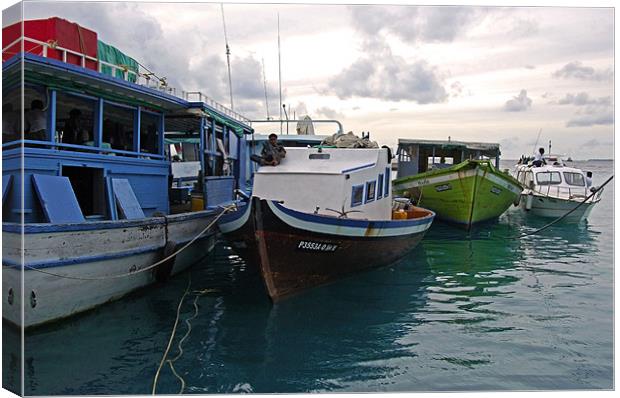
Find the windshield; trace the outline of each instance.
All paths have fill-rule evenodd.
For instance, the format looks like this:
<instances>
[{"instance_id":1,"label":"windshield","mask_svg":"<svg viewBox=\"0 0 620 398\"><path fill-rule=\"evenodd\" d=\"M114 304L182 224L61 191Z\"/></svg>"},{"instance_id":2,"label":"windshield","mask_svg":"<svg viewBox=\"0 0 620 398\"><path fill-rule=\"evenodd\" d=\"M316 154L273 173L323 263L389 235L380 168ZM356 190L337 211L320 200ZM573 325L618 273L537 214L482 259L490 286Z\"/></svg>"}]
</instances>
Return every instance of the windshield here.
<instances>
[{"instance_id":1,"label":"windshield","mask_svg":"<svg viewBox=\"0 0 620 398\"><path fill-rule=\"evenodd\" d=\"M539 185L553 185L560 184L561 182L561 177L559 172L542 172L536 173L536 178L538 186Z\"/></svg>"},{"instance_id":2,"label":"windshield","mask_svg":"<svg viewBox=\"0 0 620 398\"><path fill-rule=\"evenodd\" d=\"M585 181L583 175L579 173L569 172L564 172L564 178L567 184L575 186L585 186Z\"/></svg>"}]
</instances>

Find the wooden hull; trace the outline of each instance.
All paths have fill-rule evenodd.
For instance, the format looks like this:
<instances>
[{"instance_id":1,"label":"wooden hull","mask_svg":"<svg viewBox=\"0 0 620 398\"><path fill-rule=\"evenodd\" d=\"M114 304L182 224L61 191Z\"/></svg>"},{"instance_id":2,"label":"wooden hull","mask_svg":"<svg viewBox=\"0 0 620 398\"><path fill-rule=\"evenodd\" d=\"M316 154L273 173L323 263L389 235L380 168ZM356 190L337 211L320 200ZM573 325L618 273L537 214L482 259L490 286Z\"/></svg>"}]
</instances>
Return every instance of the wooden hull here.
<instances>
[{"instance_id":1,"label":"wooden hull","mask_svg":"<svg viewBox=\"0 0 620 398\"><path fill-rule=\"evenodd\" d=\"M286 208L275 202L253 198L251 212L245 225L232 232L233 237L249 245L247 250L258 262L269 296L276 301L311 288L326 284L346 276L365 269L387 265L401 258L418 244L432 223L434 216L433 212L426 212L427 216L416 220L382 221L350 220L298 212Z\"/></svg>"},{"instance_id":2,"label":"wooden hull","mask_svg":"<svg viewBox=\"0 0 620 398\"><path fill-rule=\"evenodd\" d=\"M20 225L3 225L3 318L18 326L30 327L57 320L82 312L123 296L135 290L180 272L204 257L214 247L216 227L210 228L202 237L176 256L173 262L142 272L138 272L163 258L192 239L213 221L216 214L210 211L151 218L135 221L128 220L59 225L45 224L26 224L23 237L25 268L22 272L20 256L22 255ZM127 273L134 273L120 278L109 277ZM22 295L21 286L22 274L24 279L24 289Z\"/></svg>"},{"instance_id":3,"label":"wooden hull","mask_svg":"<svg viewBox=\"0 0 620 398\"><path fill-rule=\"evenodd\" d=\"M510 176L495 169L488 161L466 161L447 169L438 170L398 179L393 182L393 190L400 195L407 193L422 206L435 212L438 219L445 221L462 225L468 228L475 224L499 217L503 213L514 203L518 201L522 189L517 180Z\"/></svg>"}]
</instances>

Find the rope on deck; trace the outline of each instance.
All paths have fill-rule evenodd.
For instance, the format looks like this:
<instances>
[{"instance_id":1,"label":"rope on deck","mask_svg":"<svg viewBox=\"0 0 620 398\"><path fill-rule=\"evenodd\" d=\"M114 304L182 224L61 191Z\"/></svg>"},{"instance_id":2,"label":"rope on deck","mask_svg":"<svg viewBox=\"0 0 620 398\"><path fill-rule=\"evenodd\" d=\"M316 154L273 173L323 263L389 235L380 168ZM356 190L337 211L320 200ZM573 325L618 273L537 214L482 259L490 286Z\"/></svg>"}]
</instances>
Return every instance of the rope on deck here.
<instances>
[{"instance_id":1,"label":"rope on deck","mask_svg":"<svg viewBox=\"0 0 620 398\"><path fill-rule=\"evenodd\" d=\"M224 207L220 213L199 233L187 243L177 250L159 261L144 268L138 270L120 274L97 277L80 277L57 274L24 264L24 268L43 273L48 275L66 279L90 281L101 280L116 279L138 274L139 273L152 269L176 256L191 245L205 233L228 211L235 207L233 205Z\"/></svg>"}]
</instances>

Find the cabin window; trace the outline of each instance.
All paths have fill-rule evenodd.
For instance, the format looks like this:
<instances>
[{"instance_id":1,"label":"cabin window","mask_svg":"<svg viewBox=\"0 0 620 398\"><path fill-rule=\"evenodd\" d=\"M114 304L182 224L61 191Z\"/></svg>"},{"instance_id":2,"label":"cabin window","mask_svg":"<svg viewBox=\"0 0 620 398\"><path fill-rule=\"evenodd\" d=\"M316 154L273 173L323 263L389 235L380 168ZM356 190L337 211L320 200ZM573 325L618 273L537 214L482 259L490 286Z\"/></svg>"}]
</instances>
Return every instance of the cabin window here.
<instances>
[{"instance_id":1,"label":"cabin window","mask_svg":"<svg viewBox=\"0 0 620 398\"><path fill-rule=\"evenodd\" d=\"M103 129L102 134L104 143L109 143L112 149L130 151L134 151L134 133L135 109L116 105L109 103L104 103L103 119Z\"/></svg>"},{"instance_id":2,"label":"cabin window","mask_svg":"<svg viewBox=\"0 0 620 398\"><path fill-rule=\"evenodd\" d=\"M364 185L357 185L352 187L352 192L351 207L359 206L359 205L363 204L364 194Z\"/></svg>"},{"instance_id":3,"label":"cabin window","mask_svg":"<svg viewBox=\"0 0 620 398\"><path fill-rule=\"evenodd\" d=\"M49 104L45 89L41 88L31 87L26 86L23 92L24 108L24 123L23 127L24 135L24 139L29 140L48 141L48 106Z\"/></svg>"},{"instance_id":4,"label":"cabin window","mask_svg":"<svg viewBox=\"0 0 620 398\"><path fill-rule=\"evenodd\" d=\"M375 200L376 190L376 181L370 181L366 183L366 194L365 201L366 203L371 202Z\"/></svg>"},{"instance_id":5,"label":"cabin window","mask_svg":"<svg viewBox=\"0 0 620 398\"><path fill-rule=\"evenodd\" d=\"M103 169L87 167L62 166L62 175L68 177L72 186L80 207L85 217L98 218L102 218L106 216L106 209L105 186L104 182Z\"/></svg>"},{"instance_id":6,"label":"cabin window","mask_svg":"<svg viewBox=\"0 0 620 398\"><path fill-rule=\"evenodd\" d=\"M377 186L378 186L377 193L377 199L381 199L383 195L384 177L383 173L378 175L378 179Z\"/></svg>"},{"instance_id":7,"label":"cabin window","mask_svg":"<svg viewBox=\"0 0 620 398\"><path fill-rule=\"evenodd\" d=\"M390 195L391 171L389 167L386 167L385 171L384 184L384 194L383 196L387 198Z\"/></svg>"},{"instance_id":8,"label":"cabin window","mask_svg":"<svg viewBox=\"0 0 620 398\"><path fill-rule=\"evenodd\" d=\"M330 159L330 154L324 153L315 153L309 155L309 159Z\"/></svg>"},{"instance_id":9,"label":"cabin window","mask_svg":"<svg viewBox=\"0 0 620 398\"><path fill-rule=\"evenodd\" d=\"M161 115L143 110L140 113L140 152L158 154L159 150L160 123Z\"/></svg>"},{"instance_id":10,"label":"cabin window","mask_svg":"<svg viewBox=\"0 0 620 398\"><path fill-rule=\"evenodd\" d=\"M581 186L581 187L585 186L585 181L583 175L579 173L569 172L563 172L564 178L567 184L570 185L577 186Z\"/></svg>"},{"instance_id":11,"label":"cabin window","mask_svg":"<svg viewBox=\"0 0 620 398\"><path fill-rule=\"evenodd\" d=\"M5 143L21 139L21 128L22 114L21 101L21 88L16 88L3 95L2 102L2 142Z\"/></svg>"},{"instance_id":12,"label":"cabin window","mask_svg":"<svg viewBox=\"0 0 620 398\"><path fill-rule=\"evenodd\" d=\"M60 92L57 92L56 103L56 142L77 145L94 145L95 119L97 104L95 99L78 96Z\"/></svg>"},{"instance_id":13,"label":"cabin window","mask_svg":"<svg viewBox=\"0 0 620 398\"><path fill-rule=\"evenodd\" d=\"M556 185L561 183L561 177L559 172L539 172L541 173L536 173L536 178L538 186L539 185Z\"/></svg>"}]
</instances>

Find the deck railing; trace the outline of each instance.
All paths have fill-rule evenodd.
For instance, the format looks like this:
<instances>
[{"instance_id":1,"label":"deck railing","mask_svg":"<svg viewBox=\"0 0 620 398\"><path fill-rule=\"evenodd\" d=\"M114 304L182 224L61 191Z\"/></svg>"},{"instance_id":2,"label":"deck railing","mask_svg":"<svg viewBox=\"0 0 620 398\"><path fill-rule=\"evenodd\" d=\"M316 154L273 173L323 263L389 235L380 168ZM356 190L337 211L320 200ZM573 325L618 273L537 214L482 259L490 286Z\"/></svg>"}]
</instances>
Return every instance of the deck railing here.
<instances>
[{"instance_id":1,"label":"deck railing","mask_svg":"<svg viewBox=\"0 0 620 398\"><path fill-rule=\"evenodd\" d=\"M4 54L22 40L37 45L34 49L30 49L29 52L34 53L38 53L40 48L40 54L47 59L50 49L61 53L62 62L67 62L67 54L79 57L81 66L85 68L88 60L97 63L97 72L102 73L102 67L109 67L113 71L112 76L117 77L117 71L122 72L122 80L135 82L137 84L175 96L179 97L187 101L191 101L196 97L198 102L202 102L217 111L233 119L249 125L249 119L210 98L200 91L188 91L178 90L174 87L169 86L164 78L159 77L138 63L138 71L131 70L126 66L113 64L85 54L59 46L51 42L45 42L35 39L27 37L20 37L2 49Z\"/></svg>"}]
</instances>

